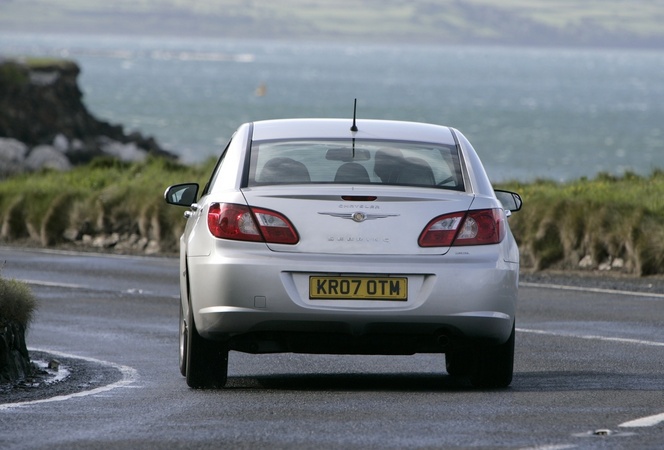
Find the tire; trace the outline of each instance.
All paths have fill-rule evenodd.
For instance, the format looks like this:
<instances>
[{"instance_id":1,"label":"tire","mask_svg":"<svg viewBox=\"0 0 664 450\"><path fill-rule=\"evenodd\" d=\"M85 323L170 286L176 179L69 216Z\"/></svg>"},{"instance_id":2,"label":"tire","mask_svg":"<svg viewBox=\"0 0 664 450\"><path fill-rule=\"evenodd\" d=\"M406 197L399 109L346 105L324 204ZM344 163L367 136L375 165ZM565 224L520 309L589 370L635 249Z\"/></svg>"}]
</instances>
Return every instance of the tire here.
<instances>
[{"instance_id":1,"label":"tire","mask_svg":"<svg viewBox=\"0 0 664 450\"><path fill-rule=\"evenodd\" d=\"M187 335L188 333L187 326L187 322L185 319L182 304L180 301L179 331L179 365L180 373L184 376L186 376L187 349L188 341Z\"/></svg>"},{"instance_id":2,"label":"tire","mask_svg":"<svg viewBox=\"0 0 664 450\"><path fill-rule=\"evenodd\" d=\"M464 377L470 375L474 362L473 355L466 351L467 352L460 351L462 352L449 352L445 354L446 369L449 375L456 377Z\"/></svg>"},{"instance_id":3,"label":"tire","mask_svg":"<svg viewBox=\"0 0 664 450\"><path fill-rule=\"evenodd\" d=\"M185 375L188 386L195 389L208 389L223 388L227 382L228 360L228 348L225 343L209 340L202 337L198 334L193 317L193 310L190 306L186 328L186 335L185 342L186 350Z\"/></svg>"},{"instance_id":4,"label":"tire","mask_svg":"<svg viewBox=\"0 0 664 450\"><path fill-rule=\"evenodd\" d=\"M510 385L513 377L514 351L515 341L515 329L513 324L511 335L505 343L497 346L479 348L475 355L475 362L469 375L471 383L474 387L483 388L505 388Z\"/></svg>"}]
</instances>

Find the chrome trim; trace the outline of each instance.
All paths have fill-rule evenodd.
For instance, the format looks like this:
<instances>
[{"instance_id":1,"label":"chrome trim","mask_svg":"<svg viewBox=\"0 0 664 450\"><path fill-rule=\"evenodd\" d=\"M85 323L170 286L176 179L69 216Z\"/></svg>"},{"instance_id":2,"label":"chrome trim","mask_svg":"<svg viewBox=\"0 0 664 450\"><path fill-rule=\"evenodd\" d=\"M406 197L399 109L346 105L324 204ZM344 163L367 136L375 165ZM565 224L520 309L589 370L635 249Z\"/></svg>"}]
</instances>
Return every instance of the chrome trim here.
<instances>
[{"instance_id":1,"label":"chrome trim","mask_svg":"<svg viewBox=\"0 0 664 450\"><path fill-rule=\"evenodd\" d=\"M367 220L371 220L392 217L397 217L401 214L368 214L361 212L346 213L326 212L318 212L318 214L324 215L328 215L334 217L345 219L349 219L359 223Z\"/></svg>"}]
</instances>

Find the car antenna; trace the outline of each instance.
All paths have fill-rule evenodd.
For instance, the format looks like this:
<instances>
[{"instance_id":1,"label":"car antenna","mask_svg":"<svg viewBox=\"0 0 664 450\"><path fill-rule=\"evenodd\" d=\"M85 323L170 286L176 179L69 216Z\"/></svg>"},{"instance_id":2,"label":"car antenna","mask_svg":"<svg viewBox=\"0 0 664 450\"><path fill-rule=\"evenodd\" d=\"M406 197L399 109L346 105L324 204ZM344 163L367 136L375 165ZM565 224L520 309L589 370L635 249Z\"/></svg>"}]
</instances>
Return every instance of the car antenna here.
<instances>
[{"instance_id":1,"label":"car antenna","mask_svg":"<svg viewBox=\"0 0 664 450\"><path fill-rule=\"evenodd\" d=\"M353 132L357 132L358 130L356 123L356 112L357 102L357 98L355 98L354 103L353 119L353 123L350 129Z\"/></svg>"},{"instance_id":2,"label":"car antenna","mask_svg":"<svg viewBox=\"0 0 664 450\"><path fill-rule=\"evenodd\" d=\"M358 130L356 123L356 114L357 100L355 97L354 104L353 119L353 123L350 129L352 133L353 132L357 132ZM352 142L352 157L354 160L355 156L355 138L353 135Z\"/></svg>"}]
</instances>

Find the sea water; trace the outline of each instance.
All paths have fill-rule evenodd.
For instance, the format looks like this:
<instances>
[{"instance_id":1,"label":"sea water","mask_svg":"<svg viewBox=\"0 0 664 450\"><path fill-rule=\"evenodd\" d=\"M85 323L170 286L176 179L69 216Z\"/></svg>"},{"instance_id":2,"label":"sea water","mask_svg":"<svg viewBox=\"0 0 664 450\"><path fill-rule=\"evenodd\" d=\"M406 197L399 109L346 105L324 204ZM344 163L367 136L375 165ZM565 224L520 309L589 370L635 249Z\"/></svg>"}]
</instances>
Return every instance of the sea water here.
<instances>
[{"instance_id":1,"label":"sea water","mask_svg":"<svg viewBox=\"0 0 664 450\"><path fill-rule=\"evenodd\" d=\"M245 121L297 117L341 117L351 119L356 97L358 119L369 118L420 121L453 126L463 132L478 151L493 181L548 179L559 181L594 176L601 172L619 175L628 170L645 175L664 167L664 50L615 49L586 49L388 44L238 40L192 38L5 34L0 33L0 56L59 56L76 60L82 70L79 80L87 107L97 117L155 137L167 149L191 164L218 155L236 128Z\"/></svg>"}]
</instances>

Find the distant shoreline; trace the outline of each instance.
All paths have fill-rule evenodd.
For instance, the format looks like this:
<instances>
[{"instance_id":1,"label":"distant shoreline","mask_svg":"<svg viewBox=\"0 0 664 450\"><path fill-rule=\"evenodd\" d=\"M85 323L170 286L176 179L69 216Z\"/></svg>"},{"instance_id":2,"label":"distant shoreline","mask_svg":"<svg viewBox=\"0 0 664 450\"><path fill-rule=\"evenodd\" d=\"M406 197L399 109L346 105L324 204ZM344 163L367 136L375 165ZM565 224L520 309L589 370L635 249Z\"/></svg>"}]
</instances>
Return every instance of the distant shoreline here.
<instances>
[{"instance_id":1,"label":"distant shoreline","mask_svg":"<svg viewBox=\"0 0 664 450\"><path fill-rule=\"evenodd\" d=\"M4 2L0 29L7 31L23 31L31 33L77 31L83 33L134 35L213 37L231 39L248 37L275 40L325 40L363 43L382 42L446 45L494 45L547 46L581 48L599 47L610 48L664 48L664 30L660 22L664 9L660 2L641 2L637 5L621 0L585 3L581 6L575 3L527 2L512 0L491 3L484 0L453 0L397 2L380 2L376 0L356 0L351 9L323 0L310 0L304 4L299 0L282 0L278 2L256 4L231 0L192 3L167 0L152 0L141 2L108 3L102 0L88 0L83 7L75 0L62 0L49 6L48 14L44 14L42 1L22 0L18 2Z\"/></svg>"},{"instance_id":2,"label":"distant shoreline","mask_svg":"<svg viewBox=\"0 0 664 450\"><path fill-rule=\"evenodd\" d=\"M285 35L275 36L246 33L230 34L206 33L197 33L193 30L189 33L178 35L178 39L194 39L260 41L292 43L300 42L313 43L345 43L351 45L360 41L362 45L372 45L381 46L402 45L441 47L479 47L553 49L600 50L631 50L664 51L664 38L624 40L607 40L595 42L578 42L571 40L559 40L547 42L535 41L470 40L464 41L441 41L426 37L407 37L403 38L388 36L347 36L312 34L308 35ZM155 38L172 38L172 34L165 31L153 30L129 30L125 31L109 30L86 30L63 28L48 29L40 28L31 29L27 28L14 29L10 26L4 29L0 19L0 38L4 35L18 35L97 36L120 37Z\"/></svg>"}]
</instances>

